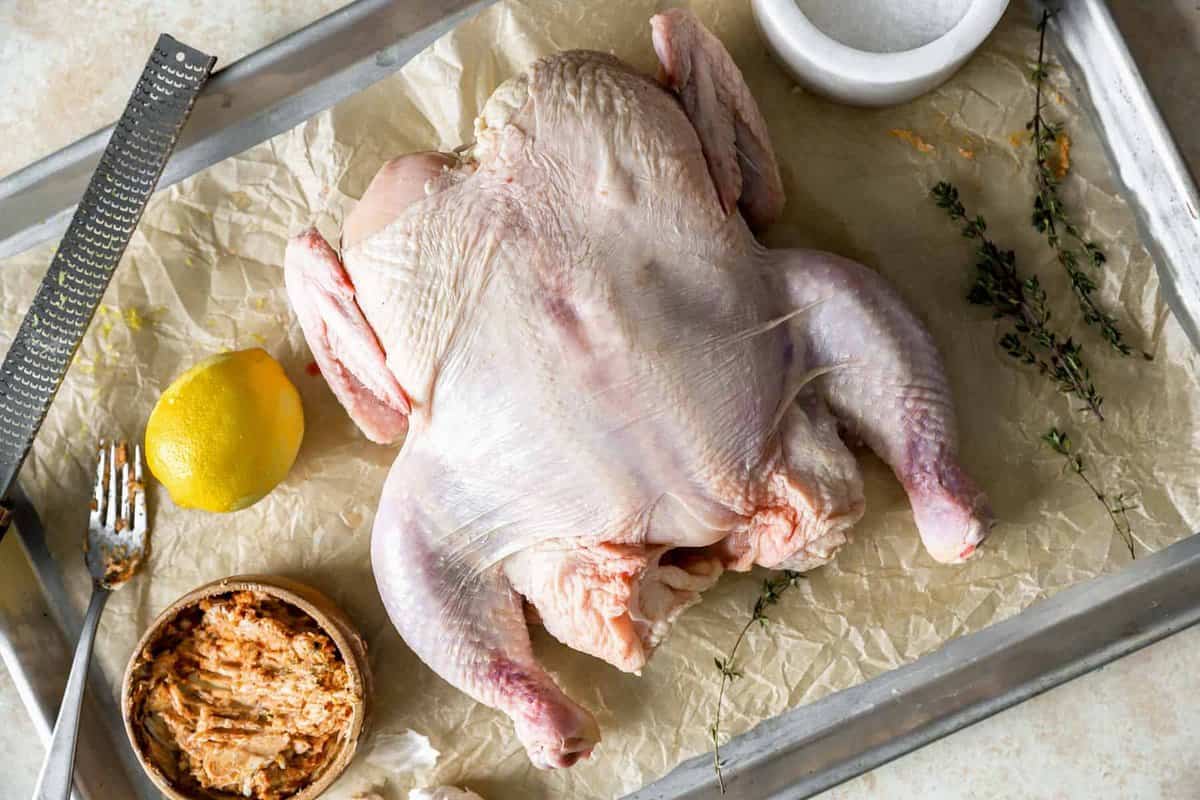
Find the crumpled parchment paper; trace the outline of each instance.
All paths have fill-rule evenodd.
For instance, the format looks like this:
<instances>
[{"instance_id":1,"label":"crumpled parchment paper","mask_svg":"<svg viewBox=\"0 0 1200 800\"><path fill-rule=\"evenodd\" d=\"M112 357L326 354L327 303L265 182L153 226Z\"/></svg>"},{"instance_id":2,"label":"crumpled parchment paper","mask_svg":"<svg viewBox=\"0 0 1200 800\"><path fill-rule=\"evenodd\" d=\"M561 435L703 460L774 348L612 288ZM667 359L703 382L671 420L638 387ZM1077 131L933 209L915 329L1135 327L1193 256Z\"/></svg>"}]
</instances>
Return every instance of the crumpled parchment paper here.
<instances>
[{"instance_id":1,"label":"crumpled parchment paper","mask_svg":"<svg viewBox=\"0 0 1200 800\"><path fill-rule=\"evenodd\" d=\"M765 114L789 195L786 216L766 237L770 245L821 247L859 259L887 275L930 327L945 357L958 400L965 461L989 493L1002 522L977 557L964 566L937 566L922 550L902 491L882 463L863 453L868 511L849 546L772 609L773 624L748 636L738 662L744 673L727 698L723 728L733 734L796 705L863 681L1013 614L1069 585L1118 569L1130 559L1101 505L1038 439L1053 424L1069 431L1105 490L1137 492L1140 506L1129 514L1141 553L1160 549L1200 527L1200 361L1162 298L1156 272L1076 93L1061 70L1053 70L1048 116L1066 121L1073 144L1066 192L1072 209L1110 257L1097 295L1125 321L1130 341L1155 359L1119 358L1082 324L1063 274L1030 224L1029 146L1019 141L1033 101L1026 68L1036 51L1036 36L1024 13L1013 11L961 73L934 93L897 109L863 110L838 106L801 91L773 61L755 30L748 3L705 0L691 4L731 50ZM626 675L535 633L536 647L568 693L596 713L605 737L590 761L567 771L532 770L506 719L447 686L411 654L386 619L371 576L368 542L376 496L395 452L362 438L319 377L286 300L280 269L286 237L315 220L331 235L384 159L407 151L453 148L471 139L473 118L494 87L541 55L575 46L609 50L650 72L655 67L647 20L662 5L654 0L508 1L460 27L386 80L287 132L161 193L152 201L22 474L81 609L89 587L81 554L93 445L98 435L138 437L161 389L194 360L227 349L262 346L280 360L302 393L308 431L290 477L260 504L227 517L177 509L158 486L151 496L153 553L145 573L111 598L96 649L114 691L138 635L167 603L202 582L239 572L274 572L307 581L330 594L356 619L369 642L379 690L373 729L377 741L327 796L339 800L368 789L399 798L412 785L440 782L468 785L490 799L611 798L635 789L707 747L719 676L712 659L726 652L755 601L760 575L728 576L681 620L641 677ZM984 213L998 244L1016 249L1021 269L1043 279L1058 322L1080 338L1105 402L1106 423L1091 421L1034 372L1014 366L995 343L1000 328L985 310L966 304L972 248L927 197L933 182L956 181L971 211ZM51 256L48 246L1 264L0 330L11 336ZM435 767L412 773L386 754L407 728L428 736L441 755Z\"/></svg>"}]
</instances>

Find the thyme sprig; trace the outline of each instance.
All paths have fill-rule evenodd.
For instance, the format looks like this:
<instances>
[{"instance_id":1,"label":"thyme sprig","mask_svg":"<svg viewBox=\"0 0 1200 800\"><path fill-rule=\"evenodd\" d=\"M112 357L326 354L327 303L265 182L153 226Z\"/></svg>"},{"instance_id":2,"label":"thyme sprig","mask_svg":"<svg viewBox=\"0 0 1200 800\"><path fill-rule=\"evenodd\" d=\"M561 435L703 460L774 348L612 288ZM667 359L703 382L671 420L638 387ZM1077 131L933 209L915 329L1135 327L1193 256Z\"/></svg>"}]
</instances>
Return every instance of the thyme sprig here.
<instances>
[{"instance_id":1,"label":"thyme sprig","mask_svg":"<svg viewBox=\"0 0 1200 800\"><path fill-rule=\"evenodd\" d=\"M1082 359L1082 347L1070 337L1064 338L1051 328L1051 313L1047 305L1047 296L1036 275L1023 279L1017 271L1014 251L1000 249L987 235L987 224L982 216L969 217L960 199L957 188L943 180L934 187L932 195L938 207L944 209L953 221L962 225L962 236L978 242L975 280L967 296L970 303L991 307L995 317L1013 320L1013 327L1000 338L999 343L1008 355L1020 362L1034 367L1054 382L1060 392L1077 397L1100 420L1104 419L1101 408L1103 399L1099 394Z\"/></svg>"},{"instance_id":2,"label":"thyme sprig","mask_svg":"<svg viewBox=\"0 0 1200 800\"><path fill-rule=\"evenodd\" d=\"M778 576L763 581L760 593L755 603L751 617L741 629L726 658L715 657L714 662L721 675L721 680L713 723L709 729L713 745L713 765L721 794L725 794L726 788L723 772L723 765L720 755L720 730L722 706L727 687L735 680L742 677L742 672L734 666L737 652L750 629L757 624L764 627L769 622L766 612L770 607L775 605L787 590L797 585L804 577L801 573L790 570L786 570Z\"/></svg>"},{"instance_id":3,"label":"thyme sprig","mask_svg":"<svg viewBox=\"0 0 1200 800\"><path fill-rule=\"evenodd\" d=\"M1033 205L1032 224L1037 231L1044 235L1057 260L1067 274L1086 324L1096 326L1107 343L1121 355L1130 356L1133 351L1124 338L1116 317L1099 307L1093 295L1098 284L1080 265L1085 264L1096 270L1102 269L1107 259L1100 246L1084 236L1070 218L1058 191L1062 169L1057 172L1051 161L1052 153L1058 148L1062 159L1066 150L1055 146L1067 142L1062 123L1051 123L1044 116L1044 90L1048 72L1045 57L1046 27L1053 13L1045 9L1038 24L1039 42L1037 62L1029 74L1036 87L1034 115L1027 125L1035 152L1035 174L1036 192Z\"/></svg>"},{"instance_id":4,"label":"thyme sprig","mask_svg":"<svg viewBox=\"0 0 1200 800\"><path fill-rule=\"evenodd\" d=\"M1041 438L1052 450L1064 457L1066 463L1064 468L1076 475L1085 483L1095 497L1104 507L1112 523L1114 530L1124 541L1132 558L1136 558L1133 531L1127 512L1138 507L1134 494L1123 492L1111 497L1102 491L1090 477L1083 457L1075 451L1068 434L1053 427Z\"/></svg>"}]
</instances>

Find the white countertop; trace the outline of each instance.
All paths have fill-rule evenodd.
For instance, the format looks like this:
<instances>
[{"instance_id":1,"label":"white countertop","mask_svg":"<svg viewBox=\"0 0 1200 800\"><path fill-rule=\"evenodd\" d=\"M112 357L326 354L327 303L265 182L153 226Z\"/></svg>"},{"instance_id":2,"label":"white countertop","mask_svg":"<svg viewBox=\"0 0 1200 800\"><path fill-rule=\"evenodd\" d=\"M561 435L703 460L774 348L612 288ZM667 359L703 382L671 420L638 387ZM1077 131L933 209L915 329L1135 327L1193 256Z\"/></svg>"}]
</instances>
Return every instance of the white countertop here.
<instances>
[{"instance_id":1,"label":"white countertop","mask_svg":"<svg viewBox=\"0 0 1200 800\"><path fill-rule=\"evenodd\" d=\"M1112 798L1186 800L1200 797L1200 629L1189 630L950 736L826 793L822 800L865 800L869 798L1105 800ZM225 65L344 4L343 0L249 0L198 6L173 0L123 0L119 12L104 0L44 0L39 3L10 0L0 3L0 126L6 145L0 149L0 175L11 172L112 121L119 114L156 34L166 31L218 57ZM1200 169L1200 0L1109 0L1146 79L1195 174ZM30 797L43 751L7 674L0 667L0 800Z\"/></svg>"}]
</instances>

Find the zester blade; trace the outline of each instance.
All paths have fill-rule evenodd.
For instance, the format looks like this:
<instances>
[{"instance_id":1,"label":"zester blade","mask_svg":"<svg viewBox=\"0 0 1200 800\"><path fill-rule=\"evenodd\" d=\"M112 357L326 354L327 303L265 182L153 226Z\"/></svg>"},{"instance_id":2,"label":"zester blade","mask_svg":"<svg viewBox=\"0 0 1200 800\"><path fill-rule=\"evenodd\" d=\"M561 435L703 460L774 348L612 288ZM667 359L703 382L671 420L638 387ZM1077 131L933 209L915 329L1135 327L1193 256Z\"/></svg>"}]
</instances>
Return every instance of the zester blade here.
<instances>
[{"instance_id":1,"label":"zester blade","mask_svg":"<svg viewBox=\"0 0 1200 800\"><path fill-rule=\"evenodd\" d=\"M0 497L7 493L25 458L139 220L197 96L215 64L215 59L164 34L160 36L35 296L0 368Z\"/></svg>"}]
</instances>

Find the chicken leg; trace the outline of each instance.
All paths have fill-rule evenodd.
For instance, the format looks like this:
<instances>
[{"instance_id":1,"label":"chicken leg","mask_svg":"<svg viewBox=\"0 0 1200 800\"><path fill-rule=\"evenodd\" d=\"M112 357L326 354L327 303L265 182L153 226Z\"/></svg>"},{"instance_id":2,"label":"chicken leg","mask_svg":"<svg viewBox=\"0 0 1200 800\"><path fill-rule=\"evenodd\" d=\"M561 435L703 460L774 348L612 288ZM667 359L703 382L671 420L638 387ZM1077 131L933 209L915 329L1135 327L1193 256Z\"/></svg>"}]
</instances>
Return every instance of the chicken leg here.
<instances>
[{"instance_id":1,"label":"chicken leg","mask_svg":"<svg viewBox=\"0 0 1200 800\"><path fill-rule=\"evenodd\" d=\"M479 701L509 715L532 763L539 768L567 767L588 756L600 737L592 715L568 698L538 664L531 648L520 596L513 591L499 564L481 567L468 559L448 554L439 544L445 535L438 510L426 508L418 496L435 497L421 488L436 484L437 466L407 447L392 468L384 487L372 535L372 567L389 616L412 651L451 684Z\"/></svg>"},{"instance_id":2,"label":"chicken leg","mask_svg":"<svg viewBox=\"0 0 1200 800\"><path fill-rule=\"evenodd\" d=\"M887 283L873 271L848 259L817 251L779 250L768 255L781 289L793 307L808 309L791 320L791 329L808 354L810 369L830 369L813 381L849 434L860 439L891 467L908 494L920 535L929 553L940 562L954 563L969 557L990 531L994 519L985 497L958 462L956 423L952 400L941 360L931 336Z\"/></svg>"}]
</instances>

